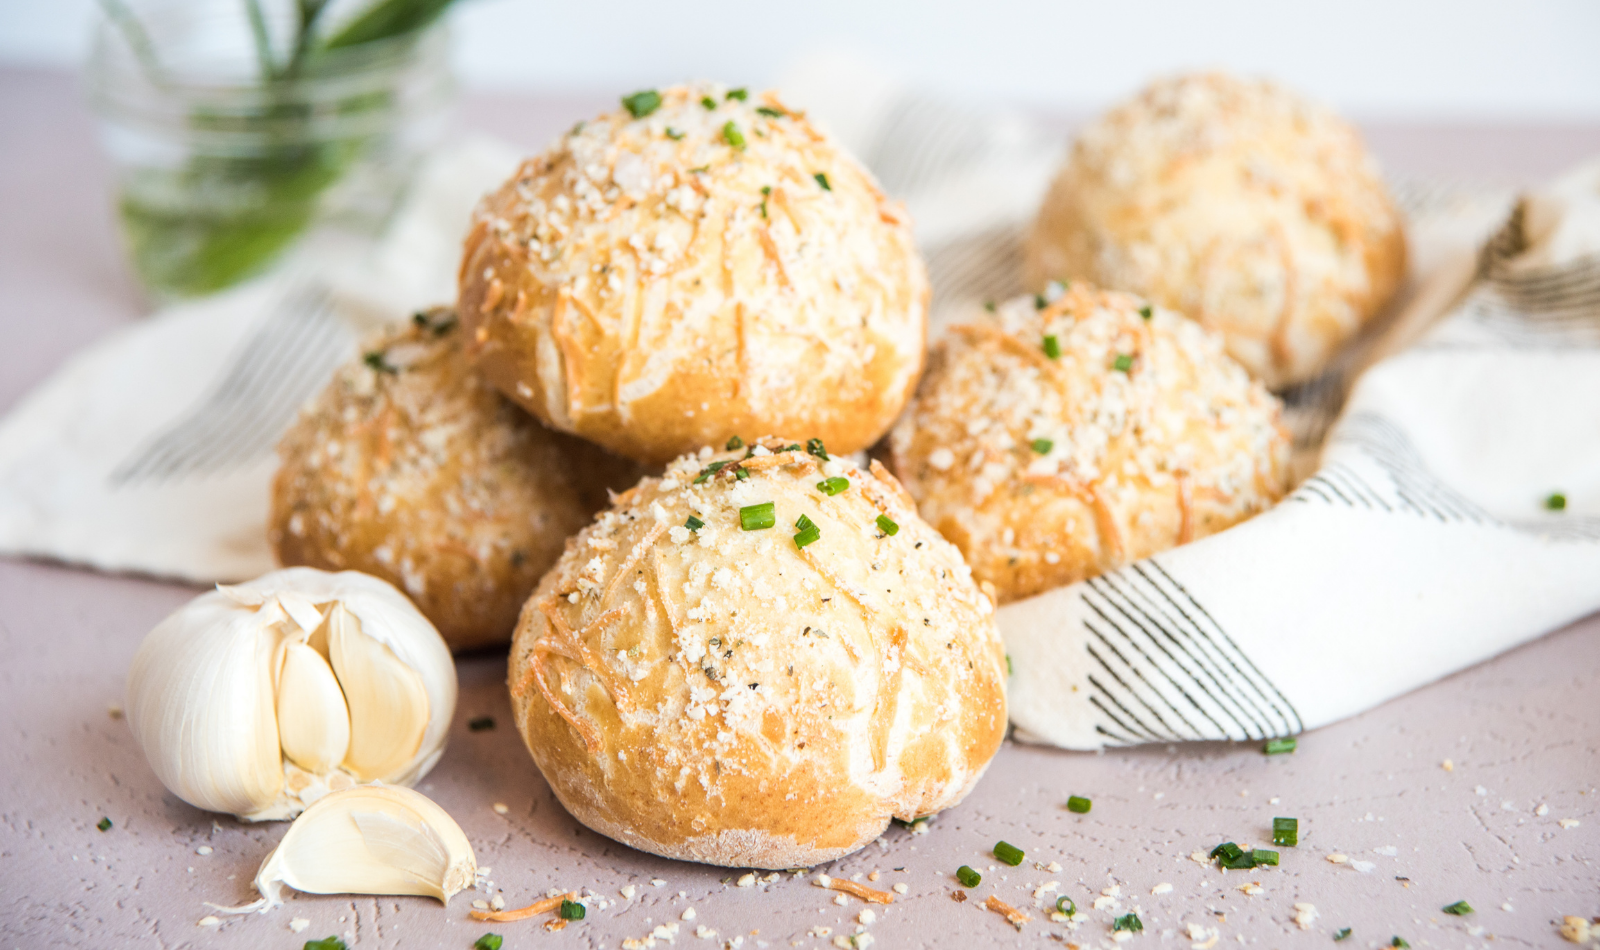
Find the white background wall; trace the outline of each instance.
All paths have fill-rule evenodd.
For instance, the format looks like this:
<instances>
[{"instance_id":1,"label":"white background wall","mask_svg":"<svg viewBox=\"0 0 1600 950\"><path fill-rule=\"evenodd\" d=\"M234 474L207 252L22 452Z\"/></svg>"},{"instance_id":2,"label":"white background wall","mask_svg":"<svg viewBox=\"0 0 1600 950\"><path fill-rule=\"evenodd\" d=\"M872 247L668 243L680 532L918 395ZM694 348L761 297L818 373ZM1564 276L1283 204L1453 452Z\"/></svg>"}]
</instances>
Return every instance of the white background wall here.
<instances>
[{"instance_id":1,"label":"white background wall","mask_svg":"<svg viewBox=\"0 0 1600 950\"><path fill-rule=\"evenodd\" d=\"M756 85L771 83L796 56L828 46L865 53L920 83L964 98L1088 108L1124 95L1155 73L1199 65L1271 75L1361 117L1600 121L1600 3L1595 0L1219 0L1148 0L1045 3L1025 0L814 0L804 3L762 3L749 0L464 0L457 11L459 69L469 86L555 92L626 90L699 76ZM73 65L82 59L94 0L0 0L0 63Z\"/></svg>"}]
</instances>

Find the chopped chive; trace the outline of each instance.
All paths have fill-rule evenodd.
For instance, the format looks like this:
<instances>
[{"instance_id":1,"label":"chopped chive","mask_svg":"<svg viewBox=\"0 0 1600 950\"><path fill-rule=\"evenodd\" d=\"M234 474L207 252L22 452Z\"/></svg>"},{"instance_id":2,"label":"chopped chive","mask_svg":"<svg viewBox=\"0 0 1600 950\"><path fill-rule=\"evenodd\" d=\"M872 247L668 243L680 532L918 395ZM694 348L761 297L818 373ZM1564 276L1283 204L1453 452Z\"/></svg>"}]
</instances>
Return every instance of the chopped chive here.
<instances>
[{"instance_id":1,"label":"chopped chive","mask_svg":"<svg viewBox=\"0 0 1600 950\"><path fill-rule=\"evenodd\" d=\"M1245 853L1236 843L1230 841L1218 845L1209 853L1209 857L1217 859L1225 868L1229 862L1236 861Z\"/></svg>"},{"instance_id":2,"label":"chopped chive","mask_svg":"<svg viewBox=\"0 0 1600 950\"><path fill-rule=\"evenodd\" d=\"M1034 439L1030 444L1033 451L1038 454L1043 455L1049 453L1053 447L1053 441L1048 439Z\"/></svg>"},{"instance_id":3,"label":"chopped chive","mask_svg":"<svg viewBox=\"0 0 1600 950\"><path fill-rule=\"evenodd\" d=\"M1263 748L1264 754L1271 755L1296 752L1297 746L1297 739L1291 736L1267 740Z\"/></svg>"},{"instance_id":4,"label":"chopped chive","mask_svg":"<svg viewBox=\"0 0 1600 950\"><path fill-rule=\"evenodd\" d=\"M740 87L727 92L726 99L731 100L746 101L748 94L746 87Z\"/></svg>"},{"instance_id":5,"label":"chopped chive","mask_svg":"<svg viewBox=\"0 0 1600 950\"><path fill-rule=\"evenodd\" d=\"M1274 817L1273 822L1272 842L1276 845L1293 847L1298 845L1298 820L1294 818Z\"/></svg>"},{"instance_id":6,"label":"chopped chive","mask_svg":"<svg viewBox=\"0 0 1600 950\"><path fill-rule=\"evenodd\" d=\"M1136 913L1131 913L1115 918L1113 925L1113 931L1141 932L1143 929L1143 925Z\"/></svg>"},{"instance_id":7,"label":"chopped chive","mask_svg":"<svg viewBox=\"0 0 1600 950\"><path fill-rule=\"evenodd\" d=\"M1147 305L1140 308L1138 312L1143 319L1147 321L1152 320L1152 308Z\"/></svg>"},{"instance_id":8,"label":"chopped chive","mask_svg":"<svg viewBox=\"0 0 1600 950\"><path fill-rule=\"evenodd\" d=\"M426 329L429 325L428 315L424 312L419 311L412 314L412 320L415 326Z\"/></svg>"},{"instance_id":9,"label":"chopped chive","mask_svg":"<svg viewBox=\"0 0 1600 950\"><path fill-rule=\"evenodd\" d=\"M1047 357L1053 360L1058 359L1061 354L1061 350L1058 339L1055 335L1046 335L1043 339L1043 350Z\"/></svg>"},{"instance_id":10,"label":"chopped chive","mask_svg":"<svg viewBox=\"0 0 1600 950\"><path fill-rule=\"evenodd\" d=\"M725 451L733 451L744 447L745 444L739 435L734 435L729 438L725 444Z\"/></svg>"},{"instance_id":11,"label":"chopped chive","mask_svg":"<svg viewBox=\"0 0 1600 950\"><path fill-rule=\"evenodd\" d=\"M367 352L363 358L363 363L376 372L392 374L397 374L398 370L385 361L385 355L382 351Z\"/></svg>"},{"instance_id":12,"label":"chopped chive","mask_svg":"<svg viewBox=\"0 0 1600 950\"><path fill-rule=\"evenodd\" d=\"M963 864L956 872L957 877L962 886L969 888L973 888L978 886L982 879L981 874L969 866Z\"/></svg>"},{"instance_id":13,"label":"chopped chive","mask_svg":"<svg viewBox=\"0 0 1600 950\"><path fill-rule=\"evenodd\" d=\"M657 110L661 104L662 100L658 92L654 90L644 90L622 98L621 102L633 118L637 119L645 117Z\"/></svg>"},{"instance_id":14,"label":"chopped chive","mask_svg":"<svg viewBox=\"0 0 1600 950\"><path fill-rule=\"evenodd\" d=\"M347 944L337 936L330 936L319 940L306 941L302 950L348 950Z\"/></svg>"},{"instance_id":15,"label":"chopped chive","mask_svg":"<svg viewBox=\"0 0 1600 950\"><path fill-rule=\"evenodd\" d=\"M744 531L771 529L776 523L775 510L775 503L770 502L741 507L739 512L741 527Z\"/></svg>"},{"instance_id":16,"label":"chopped chive","mask_svg":"<svg viewBox=\"0 0 1600 950\"><path fill-rule=\"evenodd\" d=\"M712 475L731 463L725 460L719 460L711 463L699 473L691 484L698 484L705 481Z\"/></svg>"},{"instance_id":17,"label":"chopped chive","mask_svg":"<svg viewBox=\"0 0 1600 950\"><path fill-rule=\"evenodd\" d=\"M1406 940L1398 935L1392 936L1390 946L1399 950L1409 950L1410 946Z\"/></svg>"},{"instance_id":18,"label":"chopped chive","mask_svg":"<svg viewBox=\"0 0 1600 950\"><path fill-rule=\"evenodd\" d=\"M1279 866L1280 860L1279 852L1265 849L1255 849L1250 853L1255 866Z\"/></svg>"},{"instance_id":19,"label":"chopped chive","mask_svg":"<svg viewBox=\"0 0 1600 950\"><path fill-rule=\"evenodd\" d=\"M1246 852L1234 845L1233 848L1234 854L1226 854L1219 856L1218 861L1221 868L1231 870L1246 870L1254 868L1256 864L1253 852Z\"/></svg>"},{"instance_id":20,"label":"chopped chive","mask_svg":"<svg viewBox=\"0 0 1600 950\"><path fill-rule=\"evenodd\" d=\"M1048 302L1045 296L1040 294L1034 296L1034 303L1036 310L1043 310L1048 306Z\"/></svg>"},{"instance_id":21,"label":"chopped chive","mask_svg":"<svg viewBox=\"0 0 1600 950\"><path fill-rule=\"evenodd\" d=\"M1006 864L1015 867L1021 864L1025 856L1022 850L1004 841L998 841L993 848L993 853L997 859Z\"/></svg>"},{"instance_id":22,"label":"chopped chive","mask_svg":"<svg viewBox=\"0 0 1600 950\"><path fill-rule=\"evenodd\" d=\"M765 106L758 106L756 110L761 115L771 118L779 118L784 117L788 114L780 110Z\"/></svg>"},{"instance_id":23,"label":"chopped chive","mask_svg":"<svg viewBox=\"0 0 1600 950\"><path fill-rule=\"evenodd\" d=\"M850 484L848 479L842 476L833 476L817 483L816 487L826 495L831 496L837 495L848 489Z\"/></svg>"},{"instance_id":24,"label":"chopped chive","mask_svg":"<svg viewBox=\"0 0 1600 950\"><path fill-rule=\"evenodd\" d=\"M1336 942L1342 941L1350 936L1352 928L1346 927L1335 932L1333 939Z\"/></svg>"},{"instance_id":25,"label":"chopped chive","mask_svg":"<svg viewBox=\"0 0 1600 950\"><path fill-rule=\"evenodd\" d=\"M807 440L804 448L807 453L824 461L828 461L830 458L821 439L813 437Z\"/></svg>"},{"instance_id":26,"label":"chopped chive","mask_svg":"<svg viewBox=\"0 0 1600 950\"><path fill-rule=\"evenodd\" d=\"M802 447L797 443L793 443L778 450L779 452L800 451Z\"/></svg>"},{"instance_id":27,"label":"chopped chive","mask_svg":"<svg viewBox=\"0 0 1600 950\"><path fill-rule=\"evenodd\" d=\"M996 313L996 303L992 300L986 300L983 305L985 310L990 313Z\"/></svg>"},{"instance_id":28,"label":"chopped chive","mask_svg":"<svg viewBox=\"0 0 1600 950\"><path fill-rule=\"evenodd\" d=\"M1460 900L1442 908L1443 913L1457 916L1461 916L1473 913L1475 911L1466 900Z\"/></svg>"},{"instance_id":29,"label":"chopped chive","mask_svg":"<svg viewBox=\"0 0 1600 950\"><path fill-rule=\"evenodd\" d=\"M729 120L722 128L722 137L728 145L736 149L743 150L746 145L745 139L733 120Z\"/></svg>"},{"instance_id":30,"label":"chopped chive","mask_svg":"<svg viewBox=\"0 0 1600 950\"><path fill-rule=\"evenodd\" d=\"M748 480L750 477L750 472L746 469L742 467L738 467L734 473L737 480Z\"/></svg>"},{"instance_id":31,"label":"chopped chive","mask_svg":"<svg viewBox=\"0 0 1600 950\"><path fill-rule=\"evenodd\" d=\"M495 719L489 716L482 716L470 720L468 725L471 732L480 732L494 729L496 724Z\"/></svg>"},{"instance_id":32,"label":"chopped chive","mask_svg":"<svg viewBox=\"0 0 1600 950\"><path fill-rule=\"evenodd\" d=\"M898 818L892 818L892 822L898 826L909 830L914 829L918 826L929 822L931 816L920 816L908 821Z\"/></svg>"},{"instance_id":33,"label":"chopped chive","mask_svg":"<svg viewBox=\"0 0 1600 950\"><path fill-rule=\"evenodd\" d=\"M706 524L696 516L690 515L686 521L684 526L692 531L698 531Z\"/></svg>"},{"instance_id":34,"label":"chopped chive","mask_svg":"<svg viewBox=\"0 0 1600 950\"><path fill-rule=\"evenodd\" d=\"M717 102L711 96L705 96L700 100L700 104L707 110L715 110L717 107Z\"/></svg>"},{"instance_id":35,"label":"chopped chive","mask_svg":"<svg viewBox=\"0 0 1600 950\"><path fill-rule=\"evenodd\" d=\"M96 825L99 831L104 832L109 830L113 825L112 821L107 817L102 817Z\"/></svg>"},{"instance_id":36,"label":"chopped chive","mask_svg":"<svg viewBox=\"0 0 1600 950\"><path fill-rule=\"evenodd\" d=\"M685 137L686 133L675 129L669 126L664 130L666 135L668 138L676 141L681 140Z\"/></svg>"},{"instance_id":37,"label":"chopped chive","mask_svg":"<svg viewBox=\"0 0 1600 950\"><path fill-rule=\"evenodd\" d=\"M474 950L501 950L503 943L503 939L501 935L490 933L486 933L473 944Z\"/></svg>"},{"instance_id":38,"label":"chopped chive","mask_svg":"<svg viewBox=\"0 0 1600 950\"><path fill-rule=\"evenodd\" d=\"M797 548L802 548L820 539L820 529L807 515L802 514L796 522L795 527L800 530L792 537Z\"/></svg>"},{"instance_id":39,"label":"chopped chive","mask_svg":"<svg viewBox=\"0 0 1600 950\"><path fill-rule=\"evenodd\" d=\"M821 172L814 173L813 177L824 191L832 191L831 185L826 174Z\"/></svg>"},{"instance_id":40,"label":"chopped chive","mask_svg":"<svg viewBox=\"0 0 1600 950\"><path fill-rule=\"evenodd\" d=\"M1545 506L1548 510L1557 511L1565 509L1567 502L1566 496L1563 493L1557 492L1549 495L1545 501Z\"/></svg>"},{"instance_id":41,"label":"chopped chive","mask_svg":"<svg viewBox=\"0 0 1600 950\"><path fill-rule=\"evenodd\" d=\"M1068 896L1062 896L1058 898L1056 906L1056 911L1070 917L1075 916L1076 912L1075 902Z\"/></svg>"},{"instance_id":42,"label":"chopped chive","mask_svg":"<svg viewBox=\"0 0 1600 950\"><path fill-rule=\"evenodd\" d=\"M876 519L877 526L883 531L886 536L892 536L898 533L899 527L896 523L886 515L879 514Z\"/></svg>"},{"instance_id":43,"label":"chopped chive","mask_svg":"<svg viewBox=\"0 0 1600 950\"><path fill-rule=\"evenodd\" d=\"M1087 798L1079 796L1070 796L1067 802L1067 809L1071 812L1078 814L1084 814L1089 813L1092 807L1092 801Z\"/></svg>"},{"instance_id":44,"label":"chopped chive","mask_svg":"<svg viewBox=\"0 0 1600 950\"><path fill-rule=\"evenodd\" d=\"M1126 373L1130 371L1133 364L1133 357L1128 354L1119 354L1114 360L1112 366L1115 371Z\"/></svg>"},{"instance_id":45,"label":"chopped chive","mask_svg":"<svg viewBox=\"0 0 1600 950\"><path fill-rule=\"evenodd\" d=\"M1009 652L1005 656L1007 671L1007 676L1010 677L1014 675L1014 667Z\"/></svg>"},{"instance_id":46,"label":"chopped chive","mask_svg":"<svg viewBox=\"0 0 1600 950\"><path fill-rule=\"evenodd\" d=\"M585 918L586 912L586 907L581 903L563 899L561 906L560 904L559 915L560 919L567 920L581 920Z\"/></svg>"}]
</instances>

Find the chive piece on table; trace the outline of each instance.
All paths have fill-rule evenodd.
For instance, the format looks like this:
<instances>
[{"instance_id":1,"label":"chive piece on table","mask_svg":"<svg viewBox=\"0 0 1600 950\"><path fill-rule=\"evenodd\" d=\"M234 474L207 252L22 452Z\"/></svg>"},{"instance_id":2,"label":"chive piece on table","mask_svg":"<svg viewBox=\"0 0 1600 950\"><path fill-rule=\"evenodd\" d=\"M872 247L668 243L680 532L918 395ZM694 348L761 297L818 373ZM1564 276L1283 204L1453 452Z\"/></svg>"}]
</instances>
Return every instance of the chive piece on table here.
<instances>
[{"instance_id":1,"label":"chive piece on table","mask_svg":"<svg viewBox=\"0 0 1600 950\"><path fill-rule=\"evenodd\" d=\"M1219 858L1234 859L1244 853L1238 845L1230 841L1220 844L1211 850L1208 856L1211 858Z\"/></svg>"},{"instance_id":2,"label":"chive piece on table","mask_svg":"<svg viewBox=\"0 0 1600 950\"><path fill-rule=\"evenodd\" d=\"M1143 925L1136 913L1130 913L1125 915L1115 918L1113 925L1113 932L1119 931L1138 932L1143 931Z\"/></svg>"},{"instance_id":3,"label":"chive piece on table","mask_svg":"<svg viewBox=\"0 0 1600 950\"><path fill-rule=\"evenodd\" d=\"M1255 866L1279 866L1280 860L1279 852L1275 851L1257 848L1253 850L1250 855Z\"/></svg>"},{"instance_id":4,"label":"chive piece on table","mask_svg":"<svg viewBox=\"0 0 1600 950\"><path fill-rule=\"evenodd\" d=\"M1267 740L1263 748L1264 754L1271 755L1296 752L1297 746L1297 739L1292 736Z\"/></svg>"},{"instance_id":5,"label":"chive piece on table","mask_svg":"<svg viewBox=\"0 0 1600 950\"><path fill-rule=\"evenodd\" d=\"M892 536L898 533L899 525L886 515L879 514L876 519L877 526L883 531L886 536Z\"/></svg>"},{"instance_id":6,"label":"chive piece on table","mask_svg":"<svg viewBox=\"0 0 1600 950\"><path fill-rule=\"evenodd\" d=\"M1061 350L1058 338L1054 335L1046 335L1043 339L1043 350L1047 357L1053 360L1058 359L1061 354Z\"/></svg>"},{"instance_id":7,"label":"chive piece on table","mask_svg":"<svg viewBox=\"0 0 1600 950\"><path fill-rule=\"evenodd\" d=\"M1076 906L1069 896L1062 896L1058 898L1056 906L1056 911L1070 917L1076 916Z\"/></svg>"},{"instance_id":8,"label":"chive piece on table","mask_svg":"<svg viewBox=\"0 0 1600 950\"><path fill-rule=\"evenodd\" d=\"M112 821L107 817L102 817L96 825L99 831L104 832L109 830L113 825Z\"/></svg>"},{"instance_id":9,"label":"chive piece on table","mask_svg":"<svg viewBox=\"0 0 1600 950\"><path fill-rule=\"evenodd\" d=\"M1468 902L1464 900L1459 900L1442 908L1443 913L1459 916L1473 913L1475 911Z\"/></svg>"},{"instance_id":10,"label":"chive piece on table","mask_svg":"<svg viewBox=\"0 0 1600 950\"><path fill-rule=\"evenodd\" d=\"M1048 454L1053 447L1053 441L1048 439L1034 439L1029 445L1035 453L1042 455Z\"/></svg>"},{"instance_id":11,"label":"chive piece on table","mask_svg":"<svg viewBox=\"0 0 1600 950\"><path fill-rule=\"evenodd\" d=\"M1079 796L1070 796L1067 802L1067 808L1070 812L1078 814L1084 814L1089 813L1092 807L1092 801L1087 798Z\"/></svg>"},{"instance_id":12,"label":"chive piece on table","mask_svg":"<svg viewBox=\"0 0 1600 950\"><path fill-rule=\"evenodd\" d=\"M330 936L319 940L306 941L302 950L348 950L347 944L337 936Z\"/></svg>"},{"instance_id":13,"label":"chive piece on table","mask_svg":"<svg viewBox=\"0 0 1600 950\"><path fill-rule=\"evenodd\" d=\"M1333 940L1336 942L1342 941L1350 936L1352 928L1346 927L1337 931L1334 935Z\"/></svg>"},{"instance_id":14,"label":"chive piece on table","mask_svg":"<svg viewBox=\"0 0 1600 950\"><path fill-rule=\"evenodd\" d=\"M492 730L495 728L496 723L493 717L487 716L481 716L470 720L468 724L470 732L478 732Z\"/></svg>"},{"instance_id":15,"label":"chive piece on table","mask_svg":"<svg viewBox=\"0 0 1600 950\"><path fill-rule=\"evenodd\" d=\"M771 529L776 523L775 510L775 503L767 502L754 505L741 507L739 511L741 527L744 531Z\"/></svg>"},{"instance_id":16,"label":"chive piece on table","mask_svg":"<svg viewBox=\"0 0 1600 950\"><path fill-rule=\"evenodd\" d=\"M1545 506L1548 510L1557 511L1565 509L1567 501L1566 496L1562 493L1556 492L1549 495L1545 501Z\"/></svg>"},{"instance_id":17,"label":"chive piece on table","mask_svg":"<svg viewBox=\"0 0 1600 950\"><path fill-rule=\"evenodd\" d=\"M1272 842L1276 845L1293 847L1298 845L1298 820L1295 818L1275 817L1273 821Z\"/></svg>"},{"instance_id":18,"label":"chive piece on table","mask_svg":"<svg viewBox=\"0 0 1600 950\"><path fill-rule=\"evenodd\" d=\"M1409 950L1410 946L1406 940L1398 935L1392 936L1390 946L1399 950Z\"/></svg>"},{"instance_id":19,"label":"chive piece on table","mask_svg":"<svg viewBox=\"0 0 1600 950\"><path fill-rule=\"evenodd\" d=\"M687 519L684 526L692 531L697 531L704 527L705 522L695 516L691 515Z\"/></svg>"},{"instance_id":20,"label":"chive piece on table","mask_svg":"<svg viewBox=\"0 0 1600 950\"><path fill-rule=\"evenodd\" d=\"M486 933L473 944L474 950L501 950L503 943L503 936L492 933Z\"/></svg>"},{"instance_id":21,"label":"chive piece on table","mask_svg":"<svg viewBox=\"0 0 1600 950\"><path fill-rule=\"evenodd\" d=\"M559 912L559 917L564 920L581 920L585 918L586 912L586 907L581 903L563 899Z\"/></svg>"},{"instance_id":22,"label":"chive piece on table","mask_svg":"<svg viewBox=\"0 0 1600 950\"><path fill-rule=\"evenodd\" d=\"M1004 841L998 841L993 849L993 853L998 860L1010 866L1020 866L1025 856L1022 850Z\"/></svg>"},{"instance_id":23,"label":"chive piece on table","mask_svg":"<svg viewBox=\"0 0 1600 950\"><path fill-rule=\"evenodd\" d=\"M850 485L849 480L842 476L833 476L817 483L817 489L829 496L837 495L848 489Z\"/></svg>"},{"instance_id":24,"label":"chive piece on table","mask_svg":"<svg viewBox=\"0 0 1600 950\"><path fill-rule=\"evenodd\" d=\"M646 117L658 109L662 102L661 97L657 91L652 89L638 92L621 99L622 104L634 119Z\"/></svg>"},{"instance_id":25,"label":"chive piece on table","mask_svg":"<svg viewBox=\"0 0 1600 950\"><path fill-rule=\"evenodd\" d=\"M973 888L978 886L982 879L981 874L969 866L963 865L957 869L956 875L962 886L969 888Z\"/></svg>"}]
</instances>

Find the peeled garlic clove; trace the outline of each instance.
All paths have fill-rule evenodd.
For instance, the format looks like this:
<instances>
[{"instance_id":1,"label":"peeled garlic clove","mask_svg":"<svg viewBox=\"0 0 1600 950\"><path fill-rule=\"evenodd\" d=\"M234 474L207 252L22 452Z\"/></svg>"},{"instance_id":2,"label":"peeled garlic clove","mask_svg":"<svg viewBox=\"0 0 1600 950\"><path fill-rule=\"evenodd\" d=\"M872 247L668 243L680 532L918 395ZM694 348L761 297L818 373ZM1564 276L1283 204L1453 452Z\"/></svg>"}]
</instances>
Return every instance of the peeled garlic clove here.
<instances>
[{"instance_id":1,"label":"peeled garlic clove","mask_svg":"<svg viewBox=\"0 0 1600 950\"><path fill-rule=\"evenodd\" d=\"M319 775L341 764L350 746L351 723L343 692L331 668L318 651L304 643L290 642L285 644L277 696L278 733L283 755L302 769Z\"/></svg>"},{"instance_id":2,"label":"peeled garlic clove","mask_svg":"<svg viewBox=\"0 0 1600 950\"><path fill-rule=\"evenodd\" d=\"M431 896L447 903L454 894L473 884L477 866L472 847L458 825L444 810L417 791L393 786L358 786L328 794L306 809L263 863L254 882L263 899L236 911L265 910L282 903L282 885L307 893Z\"/></svg>"},{"instance_id":3,"label":"peeled garlic clove","mask_svg":"<svg viewBox=\"0 0 1600 950\"><path fill-rule=\"evenodd\" d=\"M361 780L380 779L399 770L412 757L421 744L428 722L428 698L420 676L404 664L388 646L362 633L361 623L340 606L335 607L329 619L329 648L333 666L344 689L350 712L350 743L343 765Z\"/></svg>"}]
</instances>

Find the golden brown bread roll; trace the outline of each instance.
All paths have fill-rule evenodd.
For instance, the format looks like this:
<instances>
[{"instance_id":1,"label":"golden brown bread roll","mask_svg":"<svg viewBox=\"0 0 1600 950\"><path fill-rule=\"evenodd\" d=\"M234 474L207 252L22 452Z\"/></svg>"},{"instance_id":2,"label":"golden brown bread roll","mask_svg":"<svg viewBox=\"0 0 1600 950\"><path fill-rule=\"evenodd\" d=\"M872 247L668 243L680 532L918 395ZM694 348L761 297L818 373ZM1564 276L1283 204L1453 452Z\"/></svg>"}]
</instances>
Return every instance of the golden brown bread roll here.
<instances>
[{"instance_id":1,"label":"golden brown bread roll","mask_svg":"<svg viewBox=\"0 0 1600 950\"><path fill-rule=\"evenodd\" d=\"M990 600L980 592L958 552L917 516L911 501L881 464L867 472L840 458L825 460L783 440L766 439L749 451L688 454L623 496L580 535L542 582L522 613L509 662L514 711L527 746L552 789L578 821L625 844L665 856L727 866L789 868L825 862L874 841L893 817L909 819L953 806L972 788L1003 739L1006 726L1005 663Z\"/></svg>"},{"instance_id":2,"label":"golden brown bread roll","mask_svg":"<svg viewBox=\"0 0 1600 950\"><path fill-rule=\"evenodd\" d=\"M1220 336L1177 314L1134 297L1076 282L1053 299L1018 298L1003 304L985 321L955 327L936 348L911 408L889 437L896 469L926 519L961 549L977 578L994 584L1002 603L1089 577L1232 525L1270 506L1284 494L1290 444L1277 401L1224 353Z\"/></svg>"},{"instance_id":3,"label":"golden brown bread roll","mask_svg":"<svg viewBox=\"0 0 1600 950\"><path fill-rule=\"evenodd\" d=\"M700 84L629 96L630 107L581 123L481 203L467 241L460 276L460 304L482 372L502 391L554 428L578 434L623 455L654 465L742 431L810 431L845 453L867 447L892 424L916 383L924 346L928 283L902 210L886 198L862 166L769 93L758 100L720 85Z\"/></svg>"},{"instance_id":4,"label":"golden brown bread roll","mask_svg":"<svg viewBox=\"0 0 1600 950\"><path fill-rule=\"evenodd\" d=\"M631 484L638 470L597 449L543 427L480 380L465 355L454 311L439 308L367 345L363 358L344 367L280 442L281 465L273 483L269 538L282 565L362 571L387 580L406 592L455 650L508 642L522 603L541 575L557 559L565 543L606 500L605 487Z\"/></svg>"},{"instance_id":5,"label":"golden brown bread roll","mask_svg":"<svg viewBox=\"0 0 1600 950\"><path fill-rule=\"evenodd\" d=\"M1084 129L1051 187L1027 243L1027 273L1032 286L1077 277L1147 296L1224 333L1230 354L1272 389L1310 378L1388 302L1403 276L1406 253L1401 221L1373 159L1353 127L1329 111L1271 84L1212 73L1161 80Z\"/></svg>"}]
</instances>

